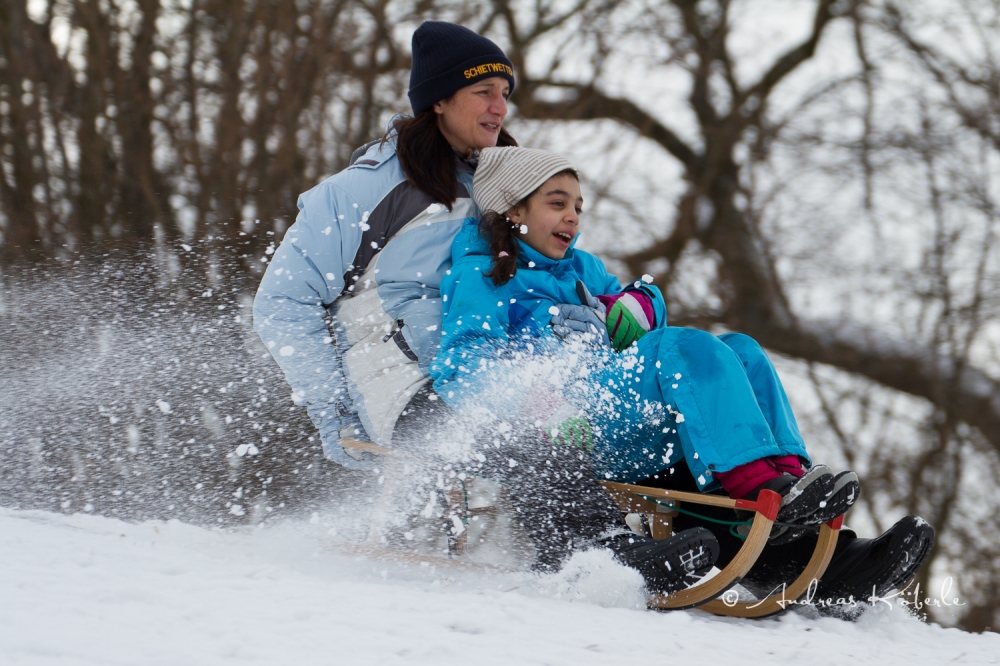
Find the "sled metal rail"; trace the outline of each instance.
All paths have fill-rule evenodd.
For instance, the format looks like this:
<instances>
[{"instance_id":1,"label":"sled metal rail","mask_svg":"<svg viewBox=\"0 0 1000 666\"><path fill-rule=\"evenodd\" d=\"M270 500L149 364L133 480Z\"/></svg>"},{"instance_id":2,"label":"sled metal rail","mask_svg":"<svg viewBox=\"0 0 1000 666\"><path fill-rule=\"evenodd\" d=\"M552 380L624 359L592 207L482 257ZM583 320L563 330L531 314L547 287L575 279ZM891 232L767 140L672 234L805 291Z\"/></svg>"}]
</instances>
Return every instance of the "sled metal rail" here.
<instances>
[{"instance_id":1,"label":"sled metal rail","mask_svg":"<svg viewBox=\"0 0 1000 666\"><path fill-rule=\"evenodd\" d=\"M780 507L781 495L765 489L755 501L605 481L599 481L624 513L644 513L649 521L652 538L659 540L672 536L671 518L679 513L672 508L683 503L755 512L749 533L737 555L715 576L691 587L668 595L654 595L647 601L650 608L676 610L696 607L718 615L753 618L759 618L779 613L806 595L814 581L818 581L826 569L833 555L843 520L843 515L820 526L818 540L809 561L794 581L775 590L766 598L753 601L734 601L718 598L742 580L753 567L765 546ZM346 439L341 440L342 447L382 456L389 460L400 455L400 451L373 443Z\"/></svg>"}]
</instances>

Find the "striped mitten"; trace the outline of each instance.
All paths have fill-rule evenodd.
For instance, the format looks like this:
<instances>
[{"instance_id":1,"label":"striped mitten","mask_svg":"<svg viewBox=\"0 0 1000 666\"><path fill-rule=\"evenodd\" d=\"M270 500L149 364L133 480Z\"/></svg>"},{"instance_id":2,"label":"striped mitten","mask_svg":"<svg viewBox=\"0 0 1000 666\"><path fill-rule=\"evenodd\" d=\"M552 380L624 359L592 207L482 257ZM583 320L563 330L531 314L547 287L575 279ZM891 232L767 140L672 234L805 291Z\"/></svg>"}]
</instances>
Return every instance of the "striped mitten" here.
<instances>
[{"instance_id":1,"label":"striped mitten","mask_svg":"<svg viewBox=\"0 0 1000 666\"><path fill-rule=\"evenodd\" d=\"M606 325L613 348L617 351L622 351L630 346L655 326L655 316L652 300L646 293L640 290L629 290L618 294L596 296L607 308Z\"/></svg>"}]
</instances>

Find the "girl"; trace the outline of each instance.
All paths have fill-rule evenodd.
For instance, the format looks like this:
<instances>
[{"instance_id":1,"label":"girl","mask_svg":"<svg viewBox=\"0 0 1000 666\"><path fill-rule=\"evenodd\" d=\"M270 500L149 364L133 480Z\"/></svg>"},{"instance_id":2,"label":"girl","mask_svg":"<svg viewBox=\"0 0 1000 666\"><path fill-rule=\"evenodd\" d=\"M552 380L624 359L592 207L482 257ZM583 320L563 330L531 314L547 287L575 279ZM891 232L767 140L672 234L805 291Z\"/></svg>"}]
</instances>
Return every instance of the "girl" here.
<instances>
[{"instance_id":1,"label":"girl","mask_svg":"<svg viewBox=\"0 0 1000 666\"><path fill-rule=\"evenodd\" d=\"M657 287L639 282L623 287L595 256L575 249L582 206L578 175L563 157L544 151L519 148L489 148L482 151L473 184L473 197L482 214L481 220L468 219L452 245L453 266L442 281L443 333L440 350L430 369L435 391L456 410L487 409L493 414L522 415L551 439L592 448L598 476L622 482L636 482L684 460L701 491L722 487L731 498L755 498L761 489L773 489L784 497L778 522L814 526L844 513L859 495L858 479L851 471L834 476L826 466L811 464L777 373L762 349L752 339L736 333L717 337L699 330L666 326L667 312ZM779 525L772 534L772 543L796 539L804 532ZM540 371L550 380L537 381Z\"/></svg>"}]
</instances>

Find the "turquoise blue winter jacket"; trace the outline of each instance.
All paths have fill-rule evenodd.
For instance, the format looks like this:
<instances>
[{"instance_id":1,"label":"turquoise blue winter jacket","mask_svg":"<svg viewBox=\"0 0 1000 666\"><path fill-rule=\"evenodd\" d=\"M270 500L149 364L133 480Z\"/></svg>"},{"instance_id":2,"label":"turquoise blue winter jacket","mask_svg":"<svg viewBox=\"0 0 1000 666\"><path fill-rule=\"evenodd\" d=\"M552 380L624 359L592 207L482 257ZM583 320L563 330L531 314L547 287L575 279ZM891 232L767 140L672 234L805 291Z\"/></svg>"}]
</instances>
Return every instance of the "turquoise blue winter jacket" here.
<instances>
[{"instance_id":1,"label":"turquoise blue winter jacket","mask_svg":"<svg viewBox=\"0 0 1000 666\"><path fill-rule=\"evenodd\" d=\"M759 345L745 335L729 333L719 338L703 330L667 326L664 301L657 288L639 283L625 289L641 289L653 299L656 328L623 353L561 342L551 330L549 308L558 303L580 304L575 282L581 279L593 295L620 292L619 280L608 274L599 258L572 248L561 261L551 260L521 243L516 275L500 288L483 275L492 267L487 242L479 236L475 220L465 220L452 245L452 266L441 281L443 332L440 348L429 370L437 393L448 404L473 419L498 420L497 434L512 421L549 428L582 413L592 426L594 469L599 478L632 484L671 466L683 457L702 491L716 484L713 474L763 457L779 455L808 456L777 373Z\"/></svg>"},{"instance_id":2,"label":"turquoise blue winter jacket","mask_svg":"<svg viewBox=\"0 0 1000 666\"><path fill-rule=\"evenodd\" d=\"M482 360L491 361L517 350L536 354L558 349L563 343L552 332L550 308L559 303L581 304L575 284L581 279L593 295L619 293L622 287L617 277L608 273L602 261L594 255L571 247L561 260L550 259L519 240L520 249L515 276L503 286L495 286L490 278L483 275L490 270L492 261L487 241L480 235L476 218L468 218L452 243L452 267L441 281L442 313L442 334L440 348L429 370L436 391L452 407L462 408L484 388L475 371ZM653 301L657 328L666 326L667 314L662 296L655 286L635 282L626 288L643 290Z\"/></svg>"}]
</instances>

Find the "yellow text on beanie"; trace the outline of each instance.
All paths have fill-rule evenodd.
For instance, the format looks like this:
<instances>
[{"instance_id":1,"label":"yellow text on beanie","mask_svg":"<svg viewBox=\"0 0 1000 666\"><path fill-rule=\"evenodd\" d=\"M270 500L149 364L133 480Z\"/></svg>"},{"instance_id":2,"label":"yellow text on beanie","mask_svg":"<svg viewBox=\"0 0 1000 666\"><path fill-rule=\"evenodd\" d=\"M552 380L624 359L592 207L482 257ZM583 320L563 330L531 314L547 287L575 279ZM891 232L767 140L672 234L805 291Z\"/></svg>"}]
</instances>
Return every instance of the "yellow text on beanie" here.
<instances>
[{"instance_id":1,"label":"yellow text on beanie","mask_svg":"<svg viewBox=\"0 0 1000 666\"><path fill-rule=\"evenodd\" d=\"M515 82L512 63L495 43L463 26L442 21L426 21L418 27L412 38L412 62L408 94L414 114L418 114L432 107L436 103L451 96L460 89L473 84L482 79L498 76L506 78L513 93Z\"/></svg>"}]
</instances>

